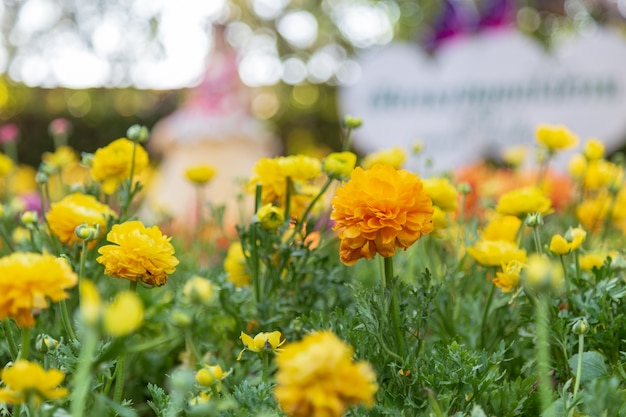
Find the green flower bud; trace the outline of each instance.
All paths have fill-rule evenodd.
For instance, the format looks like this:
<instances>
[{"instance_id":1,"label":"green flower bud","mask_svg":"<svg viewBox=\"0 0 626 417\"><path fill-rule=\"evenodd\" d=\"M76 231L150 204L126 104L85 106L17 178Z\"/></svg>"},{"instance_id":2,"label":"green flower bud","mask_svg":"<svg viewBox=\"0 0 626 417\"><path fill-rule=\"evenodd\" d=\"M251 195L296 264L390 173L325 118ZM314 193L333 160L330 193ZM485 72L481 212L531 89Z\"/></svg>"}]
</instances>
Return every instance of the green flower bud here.
<instances>
[{"instance_id":1,"label":"green flower bud","mask_svg":"<svg viewBox=\"0 0 626 417\"><path fill-rule=\"evenodd\" d=\"M537 212L535 213L529 213L526 218L525 222L528 227L532 227L532 228L540 226L544 224L543 217L541 213Z\"/></svg>"},{"instance_id":2,"label":"green flower bud","mask_svg":"<svg viewBox=\"0 0 626 417\"><path fill-rule=\"evenodd\" d=\"M76 227L75 233L78 238L83 240L87 242L94 240L98 238L100 234L100 225L96 223L93 227L86 224L83 224Z\"/></svg>"},{"instance_id":3,"label":"green flower bud","mask_svg":"<svg viewBox=\"0 0 626 417\"><path fill-rule=\"evenodd\" d=\"M149 131L147 127L136 124L131 126L127 130L126 135L129 140L139 143L143 143L146 142L149 136Z\"/></svg>"},{"instance_id":4,"label":"green flower bud","mask_svg":"<svg viewBox=\"0 0 626 417\"><path fill-rule=\"evenodd\" d=\"M578 334L576 335L586 334L589 328L589 325L587 320L583 317L576 319L572 326L572 329L573 333Z\"/></svg>"},{"instance_id":5,"label":"green flower bud","mask_svg":"<svg viewBox=\"0 0 626 417\"><path fill-rule=\"evenodd\" d=\"M190 315L185 312L181 310L176 310L172 312L171 317L171 321L175 326L183 328L188 327L192 324L193 320L193 319Z\"/></svg>"},{"instance_id":6,"label":"green flower bud","mask_svg":"<svg viewBox=\"0 0 626 417\"><path fill-rule=\"evenodd\" d=\"M35 211L26 211L22 214L21 218L21 222L25 225L27 226L31 225L35 225L38 222L39 218L38 213Z\"/></svg>"},{"instance_id":7,"label":"green flower bud","mask_svg":"<svg viewBox=\"0 0 626 417\"><path fill-rule=\"evenodd\" d=\"M460 194L467 195L472 191L471 186L470 184L464 182L458 184L457 189Z\"/></svg>"},{"instance_id":8,"label":"green flower bud","mask_svg":"<svg viewBox=\"0 0 626 417\"><path fill-rule=\"evenodd\" d=\"M349 115L345 115L343 119L343 122L346 127L351 129L355 129L361 126L362 124L362 119L360 118Z\"/></svg>"},{"instance_id":9,"label":"green flower bud","mask_svg":"<svg viewBox=\"0 0 626 417\"><path fill-rule=\"evenodd\" d=\"M48 179L49 179L49 175L42 171L38 171L36 175L35 180L37 183L38 184L43 184L47 183Z\"/></svg>"}]
</instances>

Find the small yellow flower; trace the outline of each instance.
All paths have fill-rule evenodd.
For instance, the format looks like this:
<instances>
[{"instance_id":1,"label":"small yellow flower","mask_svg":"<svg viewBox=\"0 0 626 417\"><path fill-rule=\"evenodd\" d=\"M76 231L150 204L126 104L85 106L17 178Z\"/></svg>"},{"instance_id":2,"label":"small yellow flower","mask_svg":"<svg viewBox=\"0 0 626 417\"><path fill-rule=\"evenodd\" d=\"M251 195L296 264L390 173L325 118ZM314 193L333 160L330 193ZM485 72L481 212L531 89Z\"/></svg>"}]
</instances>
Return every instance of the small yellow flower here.
<instances>
[{"instance_id":1,"label":"small yellow flower","mask_svg":"<svg viewBox=\"0 0 626 417\"><path fill-rule=\"evenodd\" d=\"M495 241L499 240L511 242L515 241L520 227L522 223L521 219L515 216L507 215L495 215L489 222L481 234L481 239L486 240Z\"/></svg>"},{"instance_id":2,"label":"small yellow flower","mask_svg":"<svg viewBox=\"0 0 626 417\"><path fill-rule=\"evenodd\" d=\"M0 389L0 403L15 404L29 403L31 398L37 406L44 400L53 400L62 398L68 396L68 390L64 388L59 387L65 376L61 371L55 369L45 370L38 364L24 360L17 360L11 366L0 371L0 378L3 382L4 388Z\"/></svg>"},{"instance_id":3,"label":"small yellow flower","mask_svg":"<svg viewBox=\"0 0 626 417\"><path fill-rule=\"evenodd\" d=\"M144 307L141 301L135 292L128 291L124 291L119 293L111 303L105 307L103 317L103 325L106 333L114 337L118 337L125 336L137 330L143 324Z\"/></svg>"},{"instance_id":4,"label":"small yellow flower","mask_svg":"<svg viewBox=\"0 0 626 417\"><path fill-rule=\"evenodd\" d=\"M208 403L211 397L211 394L206 392L200 392L197 396L192 398L189 402L190 406L196 406L206 404Z\"/></svg>"},{"instance_id":5,"label":"small yellow flower","mask_svg":"<svg viewBox=\"0 0 626 417\"><path fill-rule=\"evenodd\" d=\"M263 229L270 230L275 229L285 223L284 213L282 209L278 207L271 204L267 204L258 209L256 214L256 218L260 224Z\"/></svg>"},{"instance_id":6,"label":"small yellow flower","mask_svg":"<svg viewBox=\"0 0 626 417\"><path fill-rule=\"evenodd\" d=\"M357 155L351 152L337 152L329 154L324 160L322 168L324 172L328 174L329 177L333 178L342 179L349 178L352 171L356 165Z\"/></svg>"},{"instance_id":7,"label":"small yellow flower","mask_svg":"<svg viewBox=\"0 0 626 417\"><path fill-rule=\"evenodd\" d=\"M97 150L93 156L91 174L94 180L101 183L103 192L107 194L113 194L121 183L130 178L131 168L134 165L133 173L136 175L141 173L148 166L149 160L148 155L144 148L138 144L136 146L134 164L132 159L134 143L126 138L121 138L112 142L108 145Z\"/></svg>"},{"instance_id":8,"label":"small yellow flower","mask_svg":"<svg viewBox=\"0 0 626 417\"><path fill-rule=\"evenodd\" d=\"M608 216L611 203L611 198L606 193L602 193L593 198L583 200L576 208L575 212L577 218L586 230L596 231L603 226L604 219Z\"/></svg>"},{"instance_id":9,"label":"small yellow flower","mask_svg":"<svg viewBox=\"0 0 626 417\"><path fill-rule=\"evenodd\" d=\"M524 262L526 259L526 252L524 249L520 249L514 242L499 240L480 240L467 249L469 255L473 258L480 264L484 266L499 266L514 261Z\"/></svg>"},{"instance_id":10,"label":"small yellow flower","mask_svg":"<svg viewBox=\"0 0 626 417\"><path fill-rule=\"evenodd\" d=\"M564 255L569 253L571 249L569 244L566 239L562 236L557 234L558 235L553 235L550 244L550 250L553 254L560 255Z\"/></svg>"},{"instance_id":11,"label":"small yellow flower","mask_svg":"<svg viewBox=\"0 0 626 417\"><path fill-rule=\"evenodd\" d=\"M453 212L457 210L458 193L456 188L452 184L448 178L442 177L437 178L431 178L422 180L425 192L429 195L434 205L446 212Z\"/></svg>"},{"instance_id":12,"label":"small yellow flower","mask_svg":"<svg viewBox=\"0 0 626 417\"><path fill-rule=\"evenodd\" d=\"M8 174L13 170L14 166L13 160L9 157L5 155L0 153L0 179Z\"/></svg>"},{"instance_id":13,"label":"small yellow flower","mask_svg":"<svg viewBox=\"0 0 626 417\"><path fill-rule=\"evenodd\" d=\"M113 244L100 247L97 251L102 255L95 260L105 266L105 274L117 278L122 278L132 281L140 281L148 285L159 286L166 284L167 276L174 272L179 261L174 255L175 251L170 242L171 238L164 235L157 226L147 228L139 221L129 221L124 223L115 225L107 235L107 240Z\"/></svg>"},{"instance_id":14,"label":"small yellow flower","mask_svg":"<svg viewBox=\"0 0 626 417\"><path fill-rule=\"evenodd\" d=\"M216 173L216 169L212 166L207 164L200 164L188 168L185 172L186 179L195 184L199 185L203 185L207 183L212 180Z\"/></svg>"},{"instance_id":15,"label":"small yellow flower","mask_svg":"<svg viewBox=\"0 0 626 417\"><path fill-rule=\"evenodd\" d=\"M589 160L599 160L604 156L605 148L604 144L599 140L594 138L590 138L585 143L583 152L585 157Z\"/></svg>"},{"instance_id":16,"label":"small yellow flower","mask_svg":"<svg viewBox=\"0 0 626 417\"><path fill-rule=\"evenodd\" d=\"M305 336L301 341L288 344L276 357L277 367L275 397L282 410L290 417L310 417L314 416L339 417L344 415L348 407L360 404L372 407L378 387L374 371L369 363L363 361L355 362L353 358L353 349L330 331L320 331Z\"/></svg>"},{"instance_id":17,"label":"small yellow flower","mask_svg":"<svg viewBox=\"0 0 626 417\"><path fill-rule=\"evenodd\" d=\"M534 213L538 212L544 216L552 212L551 201L539 188L533 187L523 187L525 188L516 189L501 196L496 207L496 211L500 214L518 216L524 216L530 213Z\"/></svg>"},{"instance_id":18,"label":"small yellow flower","mask_svg":"<svg viewBox=\"0 0 626 417\"><path fill-rule=\"evenodd\" d=\"M577 136L564 126L560 125L553 126L545 124L542 124L537 127L536 134L537 142L544 146L546 148L552 153L570 148L576 146L578 142Z\"/></svg>"},{"instance_id":19,"label":"small yellow flower","mask_svg":"<svg viewBox=\"0 0 626 417\"><path fill-rule=\"evenodd\" d=\"M608 255L606 252L595 252L593 253L589 253L581 255L579 259L580 264L580 268L585 271L592 271L594 267L596 268L600 268L603 266L606 259Z\"/></svg>"},{"instance_id":20,"label":"small yellow flower","mask_svg":"<svg viewBox=\"0 0 626 417\"><path fill-rule=\"evenodd\" d=\"M569 160L568 165L568 171L573 178L578 179L582 178L586 171L587 167L587 161L583 154L576 154Z\"/></svg>"},{"instance_id":21,"label":"small yellow flower","mask_svg":"<svg viewBox=\"0 0 626 417\"><path fill-rule=\"evenodd\" d=\"M197 383L203 386L209 387L221 381L230 374L223 371L220 365L207 365L202 368L196 372L195 379Z\"/></svg>"},{"instance_id":22,"label":"small yellow flower","mask_svg":"<svg viewBox=\"0 0 626 417\"><path fill-rule=\"evenodd\" d=\"M295 181L308 181L317 178L321 172L321 162L316 158L303 155L291 155L278 158L278 165L281 172L284 177L289 177Z\"/></svg>"},{"instance_id":23,"label":"small yellow flower","mask_svg":"<svg viewBox=\"0 0 626 417\"><path fill-rule=\"evenodd\" d=\"M200 304L204 304L211 300L213 293L213 286L209 280L199 276L193 276L186 282L183 288L183 296L189 300L193 303Z\"/></svg>"},{"instance_id":24,"label":"small yellow flower","mask_svg":"<svg viewBox=\"0 0 626 417\"><path fill-rule=\"evenodd\" d=\"M96 286L91 280L83 278L79 287L80 303L80 312L84 322L89 325L94 325L99 322L102 311L102 304L100 296Z\"/></svg>"},{"instance_id":25,"label":"small yellow flower","mask_svg":"<svg viewBox=\"0 0 626 417\"><path fill-rule=\"evenodd\" d=\"M239 354L237 359L239 360L246 349L254 352L271 351L275 351L286 342L283 338L281 342L282 335L280 331L264 332L259 333L253 338L242 331L240 337L244 345L244 349Z\"/></svg>"},{"instance_id":26,"label":"small yellow flower","mask_svg":"<svg viewBox=\"0 0 626 417\"><path fill-rule=\"evenodd\" d=\"M505 163L514 168L518 167L523 164L527 156L528 152L528 148L523 145L518 146L514 146L506 148L502 153L502 158Z\"/></svg>"},{"instance_id":27,"label":"small yellow flower","mask_svg":"<svg viewBox=\"0 0 626 417\"><path fill-rule=\"evenodd\" d=\"M241 243L238 241L234 241L230 246L225 257L223 266L227 276L227 280L233 283L236 287L240 287L249 285L251 277L246 261L246 258Z\"/></svg>"},{"instance_id":28,"label":"small yellow flower","mask_svg":"<svg viewBox=\"0 0 626 417\"><path fill-rule=\"evenodd\" d=\"M514 260L502 265L502 271L496 273L496 277L494 278L493 283L497 286L502 289L503 292L509 292L513 289L518 286L520 279L520 273L524 266L524 263L516 260Z\"/></svg>"},{"instance_id":29,"label":"small yellow flower","mask_svg":"<svg viewBox=\"0 0 626 417\"><path fill-rule=\"evenodd\" d=\"M535 253L533 253L528 258L524 271L524 281L530 288L539 289L549 286L558 291L563 286L564 280L564 276L562 268L559 264L550 260L547 256Z\"/></svg>"},{"instance_id":30,"label":"small yellow flower","mask_svg":"<svg viewBox=\"0 0 626 417\"><path fill-rule=\"evenodd\" d=\"M372 167L377 164L381 164L390 165L396 169L401 169L406 161L407 157L406 152L402 148L398 147L394 147L394 148L383 150L376 152L370 154L365 157L361 163L362 167L365 169L373 168Z\"/></svg>"},{"instance_id":31,"label":"small yellow flower","mask_svg":"<svg viewBox=\"0 0 626 417\"><path fill-rule=\"evenodd\" d=\"M59 146L54 153L46 152L42 155L42 159L44 163L51 167L54 167L57 171L71 164L78 162L78 158L77 154L75 150L68 146Z\"/></svg>"}]
</instances>

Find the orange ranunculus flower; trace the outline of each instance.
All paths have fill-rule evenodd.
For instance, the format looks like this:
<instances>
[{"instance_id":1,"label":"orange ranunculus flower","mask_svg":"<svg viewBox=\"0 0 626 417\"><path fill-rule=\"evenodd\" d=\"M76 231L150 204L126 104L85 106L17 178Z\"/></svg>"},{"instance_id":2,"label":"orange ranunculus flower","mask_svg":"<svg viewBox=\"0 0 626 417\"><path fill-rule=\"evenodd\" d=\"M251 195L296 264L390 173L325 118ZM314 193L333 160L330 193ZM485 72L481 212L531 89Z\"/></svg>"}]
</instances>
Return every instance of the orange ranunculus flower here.
<instances>
[{"instance_id":1,"label":"orange ranunculus flower","mask_svg":"<svg viewBox=\"0 0 626 417\"><path fill-rule=\"evenodd\" d=\"M392 256L398 248L406 249L421 237L433 231L433 208L431 199L426 193L418 176L405 170L397 170L389 165L376 165L367 171L359 167L354 170L350 179L338 188L332 202L333 210L330 218L336 222L333 228L341 239L340 254L341 261L347 265L351 265L361 258L372 259L378 252L384 257Z\"/></svg>"},{"instance_id":2,"label":"orange ranunculus flower","mask_svg":"<svg viewBox=\"0 0 626 417\"><path fill-rule=\"evenodd\" d=\"M148 154L140 144L136 144L134 164L132 158L134 143L126 138L121 138L112 142L108 145L97 150L93 157L91 172L93 179L101 183L103 192L107 194L112 194L124 180L129 179L131 171L131 167L134 165L134 174L140 174L148 165L149 161Z\"/></svg>"},{"instance_id":3,"label":"orange ranunculus flower","mask_svg":"<svg viewBox=\"0 0 626 417\"><path fill-rule=\"evenodd\" d=\"M107 240L114 244L102 246L98 251L102 255L95 260L104 265L106 274L112 277L127 279L131 281L140 281L153 286L160 286L165 284L168 275L174 272L179 262L174 255L174 248L170 242L171 238L164 236L157 226L147 228L139 221L129 221L124 223L115 225L107 235Z\"/></svg>"},{"instance_id":4,"label":"orange ranunculus flower","mask_svg":"<svg viewBox=\"0 0 626 417\"><path fill-rule=\"evenodd\" d=\"M51 230L59 239L62 243L70 245L83 241L77 237L75 233L76 227L86 223L89 226L99 225L104 233L107 227L107 221L110 216L116 217L116 213L108 206L99 202L95 197L79 193L75 193L65 197L58 202L52 204L50 209L46 216ZM97 243L94 239L92 246Z\"/></svg>"},{"instance_id":5,"label":"orange ranunculus flower","mask_svg":"<svg viewBox=\"0 0 626 417\"><path fill-rule=\"evenodd\" d=\"M33 309L47 308L49 304L47 299L56 302L68 298L66 290L76 285L78 281L78 276L72 269L71 265L65 259L46 254L16 252L10 255L0 258L0 291L3 295L0 299L0 320L10 317L14 319L19 327L31 327L35 325Z\"/></svg>"}]
</instances>

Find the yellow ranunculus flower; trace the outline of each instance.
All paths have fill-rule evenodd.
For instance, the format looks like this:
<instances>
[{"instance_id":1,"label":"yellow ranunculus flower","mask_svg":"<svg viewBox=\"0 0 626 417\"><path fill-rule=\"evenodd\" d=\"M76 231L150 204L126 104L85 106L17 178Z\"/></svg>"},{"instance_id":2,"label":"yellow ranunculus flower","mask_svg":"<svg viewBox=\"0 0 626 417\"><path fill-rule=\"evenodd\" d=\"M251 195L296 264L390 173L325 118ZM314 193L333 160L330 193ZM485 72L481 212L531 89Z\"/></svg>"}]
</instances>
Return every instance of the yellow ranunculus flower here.
<instances>
[{"instance_id":1,"label":"yellow ranunculus flower","mask_svg":"<svg viewBox=\"0 0 626 417\"><path fill-rule=\"evenodd\" d=\"M424 191L429 195L434 205L446 212L452 212L457 210L458 193L456 189L449 179L444 177L435 178L423 179L422 182L424 187Z\"/></svg>"},{"instance_id":2,"label":"yellow ranunculus flower","mask_svg":"<svg viewBox=\"0 0 626 417\"><path fill-rule=\"evenodd\" d=\"M397 169L402 168L407 158L406 152L401 147L395 147L393 148L379 151L366 155L361 164L364 169L372 168L374 165L379 164L389 165Z\"/></svg>"},{"instance_id":3,"label":"yellow ranunculus flower","mask_svg":"<svg viewBox=\"0 0 626 417\"><path fill-rule=\"evenodd\" d=\"M57 302L68 298L67 289L71 288L77 284L78 277L67 260L63 258L53 256L49 254L43 254L23 252L15 252L7 256L0 258L0 293L2 297L0 301L0 321L10 317L14 319L19 327L31 327L35 325L33 310L47 308L49 304L47 299Z\"/></svg>"},{"instance_id":4,"label":"yellow ranunculus flower","mask_svg":"<svg viewBox=\"0 0 626 417\"><path fill-rule=\"evenodd\" d=\"M321 173L321 162L316 158L303 155L291 155L278 158L278 165L282 174L285 178L289 177L294 181L308 181L317 178Z\"/></svg>"},{"instance_id":5,"label":"yellow ranunculus flower","mask_svg":"<svg viewBox=\"0 0 626 417\"><path fill-rule=\"evenodd\" d=\"M447 217L446 219L446 214L442 209L437 206L433 206L433 230L436 232L445 229L448 224Z\"/></svg>"},{"instance_id":6,"label":"yellow ranunculus flower","mask_svg":"<svg viewBox=\"0 0 626 417\"><path fill-rule=\"evenodd\" d=\"M91 280L83 278L79 287L80 305L80 312L84 322L90 325L95 325L100 319L102 311L102 302L96 286Z\"/></svg>"},{"instance_id":7,"label":"yellow ranunculus flower","mask_svg":"<svg viewBox=\"0 0 626 417\"><path fill-rule=\"evenodd\" d=\"M14 166L13 160L9 157L5 155L0 153L0 177L4 177L5 176L13 170Z\"/></svg>"},{"instance_id":8,"label":"yellow ranunculus flower","mask_svg":"<svg viewBox=\"0 0 626 417\"><path fill-rule=\"evenodd\" d=\"M131 168L133 165L132 159L134 143L126 138L121 138L112 142L108 145L97 150L93 156L91 174L94 180L101 183L103 192L107 194L112 194L125 180L130 178ZM142 146L137 143L135 154L133 174L140 174L148 165L149 161L148 154Z\"/></svg>"},{"instance_id":9,"label":"yellow ranunculus flower","mask_svg":"<svg viewBox=\"0 0 626 417\"><path fill-rule=\"evenodd\" d=\"M621 172L621 167L603 159L589 161L587 167L584 173L584 187L589 190L596 190L600 188L606 187L613 183L620 178Z\"/></svg>"},{"instance_id":10,"label":"yellow ranunculus flower","mask_svg":"<svg viewBox=\"0 0 626 417\"><path fill-rule=\"evenodd\" d=\"M607 252L596 252L584 254L579 257L580 268L585 271L592 271L594 267L596 268L600 268L603 266L608 254Z\"/></svg>"},{"instance_id":11,"label":"yellow ranunculus flower","mask_svg":"<svg viewBox=\"0 0 626 417\"><path fill-rule=\"evenodd\" d=\"M54 152L44 152L42 156L43 162L49 166L54 167L57 171L68 165L78 162L78 157L76 151L72 148L68 146L61 146Z\"/></svg>"},{"instance_id":12,"label":"yellow ranunculus flower","mask_svg":"<svg viewBox=\"0 0 626 417\"><path fill-rule=\"evenodd\" d=\"M37 406L44 400L53 400L62 398L68 396L68 389L58 387L64 379L65 375L61 371L54 369L44 370L39 364L20 359L14 362L11 366L7 367L0 371L0 379L2 379L3 387L0 391L0 403L13 404L20 404L29 403L31 398Z\"/></svg>"},{"instance_id":13,"label":"yellow ranunculus flower","mask_svg":"<svg viewBox=\"0 0 626 417\"><path fill-rule=\"evenodd\" d=\"M213 287L211 281L202 277L196 275L190 278L185 284L183 288L183 295L185 298L193 303L204 304L210 301L213 295Z\"/></svg>"},{"instance_id":14,"label":"yellow ranunculus flower","mask_svg":"<svg viewBox=\"0 0 626 417\"><path fill-rule=\"evenodd\" d=\"M282 209L271 204L267 204L258 209L256 215L256 219L260 224L263 229L270 230L275 229L285 223L284 213Z\"/></svg>"},{"instance_id":15,"label":"yellow ranunculus flower","mask_svg":"<svg viewBox=\"0 0 626 417\"><path fill-rule=\"evenodd\" d=\"M481 234L481 239L486 240L495 241L499 240L511 242L515 241L522 222L518 217L510 215L495 215L489 222Z\"/></svg>"},{"instance_id":16,"label":"yellow ranunculus flower","mask_svg":"<svg viewBox=\"0 0 626 417\"><path fill-rule=\"evenodd\" d=\"M359 167L354 170L350 179L338 188L332 201L333 210L330 217L336 222L332 230L337 230L340 240L340 260L347 265L353 265L360 258L372 259L377 253L384 257L393 256L397 249L406 249L423 236L433 231L433 212L432 201L423 188L422 182L418 176L405 170L397 170L390 165L379 164L366 171Z\"/></svg>"},{"instance_id":17,"label":"yellow ranunculus flower","mask_svg":"<svg viewBox=\"0 0 626 417\"><path fill-rule=\"evenodd\" d=\"M285 343L284 338L281 342L282 335L280 331L264 332L259 333L253 338L242 331L240 337L241 340L244 345L244 349L239 354L237 359L239 360L246 349L254 352L269 351L276 351L279 347Z\"/></svg>"},{"instance_id":18,"label":"yellow ranunculus flower","mask_svg":"<svg viewBox=\"0 0 626 417\"><path fill-rule=\"evenodd\" d=\"M530 213L540 212L543 216L552 212L551 201L539 188L533 187L525 187L510 191L501 196L496 207L497 212L504 215L524 216Z\"/></svg>"},{"instance_id":19,"label":"yellow ranunculus flower","mask_svg":"<svg viewBox=\"0 0 626 417\"><path fill-rule=\"evenodd\" d=\"M214 385L212 384L218 383L230 374L223 371L220 365L215 365L211 366L207 365L202 368L196 372L195 379L198 384L208 387Z\"/></svg>"},{"instance_id":20,"label":"yellow ranunculus flower","mask_svg":"<svg viewBox=\"0 0 626 417\"><path fill-rule=\"evenodd\" d=\"M554 152L567 149L576 146L579 138L563 125L558 125L554 126L545 124L540 124L536 130L536 134L537 142L546 147L550 152Z\"/></svg>"},{"instance_id":21,"label":"yellow ranunculus flower","mask_svg":"<svg viewBox=\"0 0 626 417\"><path fill-rule=\"evenodd\" d=\"M357 156L351 152L337 152L329 154L324 160L322 167L324 172L328 174L329 177L333 178L342 179L349 178L356 164Z\"/></svg>"},{"instance_id":22,"label":"yellow ranunculus flower","mask_svg":"<svg viewBox=\"0 0 626 417\"><path fill-rule=\"evenodd\" d=\"M558 235L553 235L550 244L550 250L553 254L560 255L564 255L570 253L570 245L567 241L563 236L556 234Z\"/></svg>"},{"instance_id":23,"label":"yellow ranunculus flower","mask_svg":"<svg viewBox=\"0 0 626 417\"><path fill-rule=\"evenodd\" d=\"M174 255L175 251L170 242L171 238L164 235L157 226L147 228L139 221L129 221L124 223L115 225L107 235L107 239L111 244L100 247L98 251L101 255L95 260L105 266L105 274L117 278L122 278L132 281L140 281L151 286L160 286L166 284L167 276L174 272L179 262Z\"/></svg>"},{"instance_id":24,"label":"yellow ranunculus flower","mask_svg":"<svg viewBox=\"0 0 626 417\"><path fill-rule=\"evenodd\" d=\"M502 272L496 272L496 276L493 281L495 285L502 289L503 292L509 292L518 286L520 279L520 275L521 271L524 267L524 263L516 260L514 260L502 265Z\"/></svg>"},{"instance_id":25,"label":"yellow ranunculus flower","mask_svg":"<svg viewBox=\"0 0 626 417\"><path fill-rule=\"evenodd\" d=\"M213 166L206 164L198 164L200 165L195 165L186 169L185 174L186 179L193 183L198 185L202 185L208 183L216 174L216 170Z\"/></svg>"},{"instance_id":26,"label":"yellow ranunculus flower","mask_svg":"<svg viewBox=\"0 0 626 417\"><path fill-rule=\"evenodd\" d=\"M535 253L533 253L528 257L524 271L524 280L525 284L532 288L540 289L549 286L556 290L560 290L564 283L564 276L562 267L556 262L552 262L547 256Z\"/></svg>"},{"instance_id":27,"label":"yellow ranunculus flower","mask_svg":"<svg viewBox=\"0 0 626 417\"><path fill-rule=\"evenodd\" d=\"M576 154L569 160L568 165L568 171L573 178L578 179L582 178L586 171L587 167L587 161L583 154Z\"/></svg>"},{"instance_id":28,"label":"yellow ranunculus flower","mask_svg":"<svg viewBox=\"0 0 626 417\"><path fill-rule=\"evenodd\" d=\"M589 160L599 160L604 156L605 148L604 144L599 140L594 138L590 138L585 143L583 152L585 157Z\"/></svg>"},{"instance_id":29,"label":"yellow ranunculus flower","mask_svg":"<svg viewBox=\"0 0 626 417\"><path fill-rule=\"evenodd\" d=\"M251 277L246 261L246 258L241 244L239 241L235 241L230 245L223 263L224 269L227 275L227 280L233 283L236 287L240 287L249 285Z\"/></svg>"},{"instance_id":30,"label":"yellow ranunculus flower","mask_svg":"<svg viewBox=\"0 0 626 417\"><path fill-rule=\"evenodd\" d=\"M526 259L526 250L518 248L516 244L510 241L497 240L493 241L489 240L480 240L467 249L469 255L473 258L480 264L484 266L499 266L514 261L524 262Z\"/></svg>"},{"instance_id":31,"label":"yellow ranunculus flower","mask_svg":"<svg viewBox=\"0 0 626 417\"><path fill-rule=\"evenodd\" d=\"M575 208L576 216L585 229L591 231L596 231L603 226L604 220L608 214L611 202L611 198L605 192L591 199L585 199Z\"/></svg>"},{"instance_id":32,"label":"yellow ranunculus flower","mask_svg":"<svg viewBox=\"0 0 626 417\"><path fill-rule=\"evenodd\" d=\"M274 395L280 407L288 416L297 417L313 416L342 417L349 407L359 404L369 407L373 405L378 387L374 370L370 364L363 361L355 362L353 358L353 349L330 331L320 331L305 336L301 341L287 344L276 358L277 369Z\"/></svg>"},{"instance_id":33,"label":"yellow ranunculus flower","mask_svg":"<svg viewBox=\"0 0 626 417\"><path fill-rule=\"evenodd\" d=\"M108 206L101 203L93 196L80 193L74 193L65 197L61 200L52 204L46 216L50 229L58 238L62 243L70 245L82 242L75 233L76 228L84 223L90 226L99 225L102 233L106 231L109 217L117 217L117 214ZM98 243L94 240L91 245Z\"/></svg>"},{"instance_id":34,"label":"yellow ranunculus flower","mask_svg":"<svg viewBox=\"0 0 626 417\"><path fill-rule=\"evenodd\" d=\"M143 324L144 308L143 304L135 292L129 291L121 291L110 304L105 307L103 317L103 326L106 333L114 337L118 337L125 336L137 330Z\"/></svg>"}]
</instances>

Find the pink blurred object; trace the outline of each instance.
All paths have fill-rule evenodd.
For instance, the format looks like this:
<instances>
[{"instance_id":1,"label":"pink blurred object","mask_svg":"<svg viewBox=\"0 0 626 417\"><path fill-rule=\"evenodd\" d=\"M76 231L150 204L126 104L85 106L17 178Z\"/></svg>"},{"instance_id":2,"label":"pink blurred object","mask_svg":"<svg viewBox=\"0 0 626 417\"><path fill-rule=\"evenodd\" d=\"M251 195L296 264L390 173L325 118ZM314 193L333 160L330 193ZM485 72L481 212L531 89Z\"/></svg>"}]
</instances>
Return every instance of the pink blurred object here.
<instances>
[{"instance_id":1,"label":"pink blurred object","mask_svg":"<svg viewBox=\"0 0 626 417\"><path fill-rule=\"evenodd\" d=\"M68 119L62 118L56 118L50 123L49 128L49 133L54 136L61 135L67 135L71 133L72 127L72 123Z\"/></svg>"},{"instance_id":2,"label":"pink blurred object","mask_svg":"<svg viewBox=\"0 0 626 417\"><path fill-rule=\"evenodd\" d=\"M0 144L5 143L16 142L19 137L20 131L17 125L13 123L9 123L0 127Z\"/></svg>"}]
</instances>

